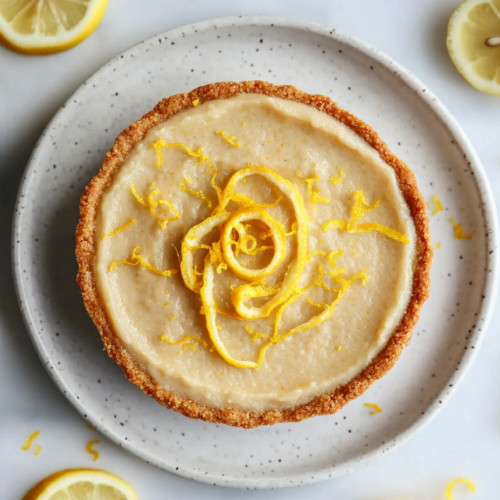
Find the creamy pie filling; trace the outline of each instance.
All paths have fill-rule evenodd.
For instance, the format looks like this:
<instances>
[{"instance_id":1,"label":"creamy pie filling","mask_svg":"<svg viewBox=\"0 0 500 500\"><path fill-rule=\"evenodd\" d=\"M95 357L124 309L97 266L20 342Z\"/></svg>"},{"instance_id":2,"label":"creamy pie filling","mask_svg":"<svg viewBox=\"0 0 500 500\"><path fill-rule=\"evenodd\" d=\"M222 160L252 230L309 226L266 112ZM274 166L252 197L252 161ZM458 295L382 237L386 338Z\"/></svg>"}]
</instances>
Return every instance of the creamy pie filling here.
<instances>
[{"instance_id":1,"label":"creamy pie filling","mask_svg":"<svg viewBox=\"0 0 500 500\"><path fill-rule=\"evenodd\" d=\"M398 187L394 172L367 143L344 125L324 113L300 103L259 95L250 94L198 104L151 129L140 143L136 144L101 199L97 218L95 274L99 296L111 324L127 351L162 387L209 406L259 412L296 406L343 385L360 373L383 348L401 320L410 298L415 254L415 231L409 210ZM200 296L187 288L179 271L183 236L194 226L209 218L219 201L215 186L223 189L233 174L249 165L267 167L295 185L302 196L307 214L307 260L297 288L307 286L320 279L326 286L313 286L285 308L278 325L282 335L318 315L318 304L331 304L336 296L336 275L348 278L360 273L368 279L355 279L325 321L270 346L258 368L238 368L223 359L209 338ZM296 216L290 199L260 175L249 175L234 190L266 206L265 210L287 230L285 259L265 284L278 287L297 256ZM247 321L218 313L217 327L219 338L234 359L255 361L264 342L271 337L278 307L267 317ZM235 257L247 268L258 269L267 266L273 258L272 239L261 233L266 227L250 221L247 227L259 246L272 247L249 256L242 252ZM223 266L214 275L214 297L220 310L235 314L230 292L245 282ZM363 212L357 223L388 230L348 231L356 202ZM195 251L196 275L201 281L207 249ZM208 245L220 237L217 227L202 242ZM265 303L268 297L249 300L255 307ZM226 209L233 211L239 206L232 201Z\"/></svg>"}]
</instances>

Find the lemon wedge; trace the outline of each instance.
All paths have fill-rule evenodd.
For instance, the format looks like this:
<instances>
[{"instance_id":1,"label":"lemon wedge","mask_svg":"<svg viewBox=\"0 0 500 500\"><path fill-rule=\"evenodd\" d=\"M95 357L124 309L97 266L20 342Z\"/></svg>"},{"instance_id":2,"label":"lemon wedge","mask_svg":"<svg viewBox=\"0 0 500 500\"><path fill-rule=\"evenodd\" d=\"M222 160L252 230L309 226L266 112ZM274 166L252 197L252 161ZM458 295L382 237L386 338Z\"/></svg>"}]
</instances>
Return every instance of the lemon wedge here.
<instances>
[{"instance_id":1,"label":"lemon wedge","mask_svg":"<svg viewBox=\"0 0 500 500\"><path fill-rule=\"evenodd\" d=\"M100 23L108 4L108 0L11 0L0 2L0 42L12 50L29 55L41 55L50 54L66 50L80 43L92 33Z\"/></svg>"},{"instance_id":2,"label":"lemon wedge","mask_svg":"<svg viewBox=\"0 0 500 500\"><path fill-rule=\"evenodd\" d=\"M26 493L22 500L55 500L63 498L67 500L83 500L91 498L97 500L137 500L137 496L134 490L127 482L115 475L102 470L90 469L67 469L55 473L42 480Z\"/></svg>"},{"instance_id":3,"label":"lemon wedge","mask_svg":"<svg viewBox=\"0 0 500 500\"><path fill-rule=\"evenodd\" d=\"M500 0L466 0L455 10L449 21L447 37L447 46L450 57L459 71L471 85L481 91L493 94L500 95Z\"/></svg>"}]
</instances>

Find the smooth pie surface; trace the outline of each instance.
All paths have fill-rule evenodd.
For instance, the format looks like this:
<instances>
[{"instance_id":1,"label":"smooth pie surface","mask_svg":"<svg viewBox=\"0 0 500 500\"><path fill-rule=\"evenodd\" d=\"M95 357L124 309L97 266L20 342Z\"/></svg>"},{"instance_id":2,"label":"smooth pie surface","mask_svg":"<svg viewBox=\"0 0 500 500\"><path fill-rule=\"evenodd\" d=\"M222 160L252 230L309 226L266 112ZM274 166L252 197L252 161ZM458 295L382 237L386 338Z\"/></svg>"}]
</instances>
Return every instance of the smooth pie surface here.
<instances>
[{"instance_id":1,"label":"smooth pie surface","mask_svg":"<svg viewBox=\"0 0 500 500\"><path fill-rule=\"evenodd\" d=\"M99 293L116 332L128 350L156 380L169 389L207 405L257 411L295 406L346 383L362 370L385 344L404 313L411 289L414 248L414 227L392 171L364 141L334 119L305 105L264 96L244 95L230 99L209 102L179 114L149 131L144 140L135 147L103 197L97 223L97 254L95 268ZM112 271L109 265L118 260L129 260L135 246L145 261L160 270L179 268L177 253L185 232L208 217L217 203L216 193L211 184L213 171L180 147L162 148L162 165L157 167L157 153L152 146L159 138L169 143L180 143L194 150L200 147L219 171L215 181L222 189L232 173L250 163L271 168L298 187L304 199L309 218L308 252L342 250L344 254L336 260L337 268L345 269L347 277L363 270L370 276L365 285L355 282L342 299L329 320L270 348L263 365L256 369L241 369L228 365L210 346L198 296L186 288L179 273L167 278L143 267L117 263ZM245 321L218 315L220 335L232 356L242 359L254 359L262 338L251 335L245 326L267 335L271 332L274 313L269 318ZM407 236L411 244L403 244L377 232L349 233L332 228L326 232L321 227L331 219L349 220L355 192L360 190L370 205L381 199L380 206L364 216L360 221L382 224ZM160 189L156 199L168 200L180 214L180 219L169 223L165 229L132 192L131 185L144 201L154 189ZM318 312L303 296L287 308L280 324L280 332L284 333ZM237 189L259 202L272 202L277 196L260 176L252 176ZM244 282L224 271L216 276L216 296L220 308L230 310L230 290ZM299 286L307 286L319 275L318 264L322 264L325 272L325 283L332 284L327 272L331 268L322 256L313 256L305 269ZM266 209L291 232L294 212L285 198L277 206ZM293 235L287 238L287 258L269 282L272 286L279 282L294 256L296 242ZM186 335L198 336L207 342L208 348L198 344L194 349L161 341L162 335L176 342ZM272 249L247 258L246 265L259 268L268 264ZM334 295L316 287L308 295L314 302L332 302ZM305 180L317 177L312 189L330 202L313 203ZM103 240L105 236L131 219L136 221L124 230ZM204 201L181 189L180 184L205 195Z\"/></svg>"}]
</instances>

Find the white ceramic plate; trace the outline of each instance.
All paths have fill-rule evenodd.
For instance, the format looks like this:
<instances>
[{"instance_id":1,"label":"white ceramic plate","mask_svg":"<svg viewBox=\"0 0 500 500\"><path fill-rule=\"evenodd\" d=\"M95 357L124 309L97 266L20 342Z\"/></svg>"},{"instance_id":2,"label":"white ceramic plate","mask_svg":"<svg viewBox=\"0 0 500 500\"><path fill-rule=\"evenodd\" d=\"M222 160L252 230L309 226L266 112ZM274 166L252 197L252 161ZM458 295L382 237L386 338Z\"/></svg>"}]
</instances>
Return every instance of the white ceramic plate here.
<instances>
[{"instance_id":1,"label":"white ceramic plate","mask_svg":"<svg viewBox=\"0 0 500 500\"><path fill-rule=\"evenodd\" d=\"M79 88L49 124L31 158L21 186L14 224L14 272L24 317L38 353L57 385L72 404L100 431L121 446L158 467L189 478L220 485L254 488L290 486L318 481L343 474L401 444L420 429L443 406L473 358L487 325L496 287L496 222L492 200L483 171L471 146L448 112L417 79L390 59L370 47L332 29L308 23L264 17L244 17L208 21L178 28L144 41L107 64ZM104 155L120 131L152 108L161 98L215 81L261 79L280 84L293 84L308 92L326 94L374 127L395 153L410 165L427 200L437 193L446 209L430 219L433 241L442 243L436 254L432 274L432 296L425 306L411 344L394 369L364 395L337 414L296 424L244 430L187 419L160 406L123 378L122 372L103 350L99 335L84 309L75 280L74 234L78 216L78 199L86 184L98 171ZM456 240L448 217L454 217L474 237L470 240ZM384 412L371 416L364 402L377 402Z\"/></svg>"}]
</instances>

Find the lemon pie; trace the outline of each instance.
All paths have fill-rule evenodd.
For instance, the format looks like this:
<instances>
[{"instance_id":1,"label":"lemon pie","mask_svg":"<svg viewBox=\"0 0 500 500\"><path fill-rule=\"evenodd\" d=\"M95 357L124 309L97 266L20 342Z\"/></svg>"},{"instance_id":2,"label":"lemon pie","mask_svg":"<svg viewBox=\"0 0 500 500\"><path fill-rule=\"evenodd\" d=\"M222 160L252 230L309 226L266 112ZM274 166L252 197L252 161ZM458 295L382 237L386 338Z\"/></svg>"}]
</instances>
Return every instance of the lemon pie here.
<instances>
[{"instance_id":1,"label":"lemon pie","mask_svg":"<svg viewBox=\"0 0 500 500\"><path fill-rule=\"evenodd\" d=\"M130 381L165 406L193 418L247 428L334 413L365 390L392 367L410 338L422 305L429 293L432 252L425 204L411 170L393 154L370 127L323 96L307 94L291 86L279 86L257 81L216 83L165 99L143 118L122 132L81 199L76 251L79 268L78 280L86 307L98 329L109 355L119 364Z\"/></svg>"}]
</instances>

